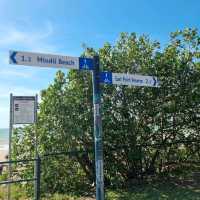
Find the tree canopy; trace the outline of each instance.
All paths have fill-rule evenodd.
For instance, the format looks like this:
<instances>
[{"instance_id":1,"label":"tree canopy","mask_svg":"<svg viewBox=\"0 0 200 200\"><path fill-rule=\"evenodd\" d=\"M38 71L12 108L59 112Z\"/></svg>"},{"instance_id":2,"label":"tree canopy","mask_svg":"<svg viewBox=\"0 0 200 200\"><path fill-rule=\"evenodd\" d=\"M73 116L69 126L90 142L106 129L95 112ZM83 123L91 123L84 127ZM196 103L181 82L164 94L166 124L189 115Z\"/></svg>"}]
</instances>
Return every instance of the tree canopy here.
<instances>
[{"instance_id":1,"label":"tree canopy","mask_svg":"<svg viewBox=\"0 0 200 200\"><path fill-rule=\"evenodd\" d=\"M170 163L180 163L200 159L200 106L199 102L200 98L200 37L196 29L187 29L171 33L169 44L163 46L144 35L138 36L134 33L122 33L115 44L105 43L103 47L96 51L92 48L86 48L82 56L89 56L100 55L101 70L114 72L157 76L160 81L160 88L119 86L113 85L102 85L102 122L103 126L105 182L109 185L113 185L144 177L145 175L162 173ZM39 151L40 155L56 152L72 150L85 152L81 154L75 154L73 158L64 155L61 160L48 159L43 162L42 179L46 188L51 192L58 190L62 192L66 189L65 185L70 183L72 188L77 186L79 181L87 180L88 184L93 183L95 178L94 164L93 117L92 90L92 81L90 72L70 70L67 74L58 71L52 84L41 92L41 102L39 106L38 122L36 127L29 126L21 130L16 130L14 136L14 157L26 158L34 155L34 131L38 134ZM74 184L70 180L76 180Z\"/></svg>"}]
</instances>

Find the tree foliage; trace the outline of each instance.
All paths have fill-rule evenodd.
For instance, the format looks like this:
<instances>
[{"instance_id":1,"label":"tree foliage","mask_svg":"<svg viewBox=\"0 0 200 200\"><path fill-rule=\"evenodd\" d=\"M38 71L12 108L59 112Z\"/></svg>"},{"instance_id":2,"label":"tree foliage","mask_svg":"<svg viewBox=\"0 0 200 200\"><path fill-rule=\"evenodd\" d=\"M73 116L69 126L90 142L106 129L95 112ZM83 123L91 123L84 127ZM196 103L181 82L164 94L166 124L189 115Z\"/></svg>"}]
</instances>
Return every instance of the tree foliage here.
<instances>
[{"instance_id":1,"label":"tree foliage","mask_svg":"<svg viewBox=\"0 0 200 200\"><path fill-rule=\"evenodd\" d=\"M113 85L102 85L102 115L104 142L105 180L106 184L115 184L117 180L123 183L150 174L161 173L169 163L179 163L194 160L199 161L200 157L199 135L200 123L200 106L199 102L200 96L200 38L196 29L187 29L171 33L169 44L161 48L159 42L150 40L147 36L138 36L134 33L122 33L115 45L107 43L97 52L91 48L85 48L83 56L91 56L99 54L101 63L101 70L114 72L157 76L160 81L160 88L119 86ZM55 152L71 150L86 152L82 154L77 154L71 159L65 155L61 160L49 159L44 161L42 177L47 190L64 192L66 183L74 188L73 181L77 182L88 180L91 184L95 178L94 170L93 117L92 94L92 80L89 72L71 70L66 76L63 72L58 71L54 81L49 87L41 92L41 100L36 131L38 135L40 155ZM23 132L17 131L14 138L15 142L14 155L19 158L28 156L28 147L32 153L34 142L31 136L33 131L33 127L26 127ZM17 145L19 138L22 145Z\"/></svg>"}]
</instances>

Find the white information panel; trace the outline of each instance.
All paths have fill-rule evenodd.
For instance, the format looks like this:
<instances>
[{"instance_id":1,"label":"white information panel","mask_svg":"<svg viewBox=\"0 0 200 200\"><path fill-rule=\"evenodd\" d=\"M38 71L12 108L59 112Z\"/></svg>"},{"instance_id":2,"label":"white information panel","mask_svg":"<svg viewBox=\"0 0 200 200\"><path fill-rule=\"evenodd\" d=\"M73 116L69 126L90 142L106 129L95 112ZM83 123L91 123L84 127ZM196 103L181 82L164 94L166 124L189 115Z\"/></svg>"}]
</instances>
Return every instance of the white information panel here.
<instances>
[{"instance_id":1,"label":"white information panel","mask_svg":"<svg viewBox=\"0 0 200 200\"><path fill-rule=\"evenodd\" d=\"M20 51L10 51L9 54L9 63L12 64L18 65L33 66L41 67L60 68L76 69L85 70L92 70L93 68L93 59L91 58L75 57L59 55L45 54L41 53L37 53Z\"/></svg>"},{"instance_id":2,"label":"white information panel","mask_svg":"<svg viewBox=\"0 0 200 200\"><path fill-rule=\"evenodd\" d=\"M154 76L146 76L134 74L115 73L108 72L101 72L100 75L100 79L101 83L110 84L125 85L134 86L138 86L155 87L160 87L160 84L158 78Z\"/></svg>"},{"instance_id":3,"label":"white information panel","mask_svg":"<svg viewBox=\"0 0 200 200\"><path fill-rule=\"evenodd\" d=\"M13 99L13 124L31 124L35 123L36 110L35 106L36 107L35 97L20 97L14 96Z\"/></svg>"},{"instance_id":4,"label":"white information panel","mask_svg":"<svg viewBox=\"0 0 200 200\"><path fill-rule=\"evenodd\" d=\"M154 87L158 87L159 83L157 79L157 77L150 76L146 76L133 74L114 73L112 73L112 82L113 84L122 85L128 85L141 86Z\"/></svg>"}]
</instances>

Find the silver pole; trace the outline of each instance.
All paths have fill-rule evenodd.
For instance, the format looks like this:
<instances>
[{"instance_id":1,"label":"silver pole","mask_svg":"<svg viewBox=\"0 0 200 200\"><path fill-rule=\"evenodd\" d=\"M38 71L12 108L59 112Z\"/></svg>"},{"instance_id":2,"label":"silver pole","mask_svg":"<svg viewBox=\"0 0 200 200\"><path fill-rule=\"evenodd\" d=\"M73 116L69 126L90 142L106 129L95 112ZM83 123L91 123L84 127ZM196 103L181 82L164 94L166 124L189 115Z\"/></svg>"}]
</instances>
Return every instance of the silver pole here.
<instances>
[{"instance_id":1,"label":"silver pole","mask_svg":"<svg viewBox=\"0 0 200 200\"><path fill-rule=\"evenodd\" d=\"M36 93L35 98L35 103L34 110L35 108L34 113L34 118L35 132L35 156L37 159L38 153L38 136L36 128L37 122L37 114L38 100L38 96Z\"/></svg>"},{"instance_id":2,"label":"silver pole","mask_svg":"<svg viewBox=\"0 0 200 200\"><path fill-rule=\"evenodd\" d=\"M9 162L11 160L12 148L11 149L12 142L12 138L13 122L13 96L11 92L10 97L10 114L9 118L10 116L9 131L9 154L8 158ZM11 184L8 184L8 200L12 199L11 198ZM9 164L9 180L11 180L12 174L12 166L10 162Z\"/></svg>"},{"instance_id":3,"label":"silver pole","mask_svg":"<svg viewBox=\"0 0 200 200\"><path fill-rule=\"evenodd\" d=\"M34 124L35 130L34 128L35 132L35 163L34 174L35 178L34 189L34 198L35 200L39 200L40 198L40 169L39 170L40 166L40 162L39 158L40 160L38 153L38 141L37 126L36 128L37 124L37 115L38 99L38 95L36 94L35 98L34 115Z\"/></svg>"}]
</instances>

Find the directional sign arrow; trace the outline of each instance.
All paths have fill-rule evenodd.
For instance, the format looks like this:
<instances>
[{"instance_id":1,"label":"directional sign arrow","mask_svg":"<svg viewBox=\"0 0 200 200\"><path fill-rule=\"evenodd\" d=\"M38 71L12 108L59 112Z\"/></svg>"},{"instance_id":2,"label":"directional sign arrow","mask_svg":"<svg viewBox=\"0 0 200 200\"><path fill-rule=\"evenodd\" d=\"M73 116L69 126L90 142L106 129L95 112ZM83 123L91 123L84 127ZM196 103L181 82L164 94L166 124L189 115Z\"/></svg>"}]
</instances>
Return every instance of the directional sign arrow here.
<instances>
[{"instance_id":1,"label":"directional sign arrow","mask_svg":"<svg viewBox=\"0 0 200 200\"><path fill-rule=\"evenodd\" d=\"M154 82L153 85L153 86L157 87L156 86L158 83L158 81L156 77L152 77Z\"/></svg>"},{"instance_id":2,"label":"directional sign arrow","mask_svg":"<svg viewBox=\"0 0 200 200\"><path fill-rule=\"evenodd\" d=\"M16 57L17 52L16 51L12 51L10 54L10 63L13 64L17 64Z\"/></svg>"},{"instance_id":3,"label":"directional sign arrow","mask_svg":"<svg viewBox=\"0 0 200 200\"><path fill-rule=\"evenodd\" d=\"M150 76L145 76L133 74L114 73L109 72L101 72L100 77L101 84L102 83L109 84L126 85L138 86L155 87L159 87L159 82L157 78L158 77Z\"/></svg>"}]
</instances>

